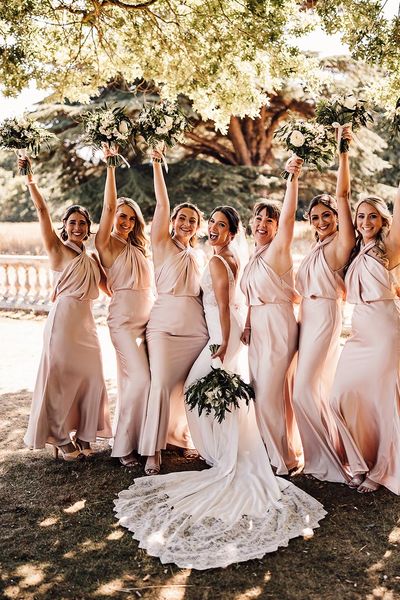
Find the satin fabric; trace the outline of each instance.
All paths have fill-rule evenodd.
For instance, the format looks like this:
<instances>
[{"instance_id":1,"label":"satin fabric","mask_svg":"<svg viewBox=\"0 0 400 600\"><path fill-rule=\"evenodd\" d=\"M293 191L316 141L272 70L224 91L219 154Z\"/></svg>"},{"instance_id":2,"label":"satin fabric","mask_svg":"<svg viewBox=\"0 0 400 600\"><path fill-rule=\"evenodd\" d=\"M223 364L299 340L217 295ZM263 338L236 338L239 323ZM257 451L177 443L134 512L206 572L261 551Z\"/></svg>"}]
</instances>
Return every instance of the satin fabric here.
<instances>
[{"instance_id":1,"label":"satin fabric","mask_svg":"<svg viewBox=\"0 0 400 600\"><path fill-rule=\"evenodd\" d=\"M400 302L396 294L400 277L400 265L390 271L373 256L369 254L376 242L372 241L364 247L351 264L346 275L347 298L350 303L355 304L352 321L352 335L347 341L339 361L332 391L331 402L338 428L344 444L347 460L352 473L366 473L371 481L386 487L396 494L400 494Z\"/></svg>"},{"instance_id":2,"label":"satin fabric","mask_svg":"<svg viewBox=\"0 0 400 600\"><path fill-rule=\"evenodd\" d=\"M340 352L340 337L342 326L342 301L345 291L344 282L339 272L333 272L326 261L324 252L327 245L339 234L335 233L316 245L300 264L296 279L296 288L302 296L299 317L300 328L298 358L294 387L293 403L304 451L304 472L322 480L345 483L349 478L344 465L344 453L333 414L329 404L329 397Z\"/></svg>"},{"instance_id":3,"label":"satin fabric","mask_svg":"<svg viewBox=\"0 0 400 600\"><path fill-rule=\"evenodd\" d=\"M200 297L200 271L195 251L173 240L180 252L169 254L155 274L158 297L152 309L146 332L151 375L151 385L142 439L140 445L140 454L152 456L155 452L166 448L167 443L186 448L194 448L188 429L183 398L183 385L191 367L206 343L208 336L205 324L203 307Z\"/></svg>"},{"instance_id":4,"label":"satin fabric","mask_svg":"<svg viewBox=\"0 0 400 600\"><path fill-rule=\"evenodd\" d=\"M305 528L317 527L325 512L318 502L288 482L273 475L265 448L257 428L253 403L228 413L220 425L211 414L198 416L197 408L187 413L195 445L212 468L198 472L184 472L139 479L127 490L122 491L115 503L115 509L121 525L128 528L150 555L158 556L163 563L173 562L182 568L204 569L227 566L232 563L257 558L288 544L289 539L303 534ZM230 302L231 330L224 366L228 371L241 372L241 364L246 363L245 348L239 341L244 321L237 307ZM202 280L206 318L211 343L218 344L222 342L218 307L213 293L210 273L208 267ZM210 372L211 356L208 343L192 368L186 384ZM226 261L219 257L226 266L230 280L231 300L234 294L234 277Z\"/></svg>"},{"instance_id":5,"label":"satin fabric","mask_svg":"<svg viewBox=\"0 0 400 600\"><path fill-rule=\"evenodd\" d=\"M268 264L265 256L269 245L256 250L245 268L241 282L241 288L251 309L251 333L249 349L249 360L250 380L255 389L257 401L255 405L258 426L272 464L276 469L278 474L287 474L289 470L299 466L302 462L302 447L292 405L292 388L298 337L298 328L293 309L293 303L297 300L292 269L279 277Z\"/></svg>"},{"instance_id":6,"label":"satin fabric","mask_svg":"<svg viewBox=\"0 0 400 600\"><path fill-rule=\"evenodd\" d=\"M112 236L121 242L125 246L110 268L106 268L107 281L112 297L110 302L107 322L109 327L111 339L116 351L118 394L113 424L114 442L113 440L112 456L119 457L127 456L140 446L150 385L150 372L145 339L145 332L154 300L151 288L152 280L149 262L140 250L113 232Z\"/></svg>"},{"instance_id":7,"label":"satin fabric","mask_svg":"<svg viewBox=\"0 0 400 600\"><path fill-rule=\"evenodd\" d=\"M97 298L100 275L97 263L75 244L68 241L64 243L78 253L62 272L56 272L56 283L52 298L54 302L47 319L44 334L44 345L33 397L28 426L24 441L26 445L32 448L42 448L48 443L61 446L71 442L70 433L76 430L77 437L83 441L94 442L97 437L111 437L111 428L108 410L108 399L103 375L100 348L92 311L92 300Z\"/></svg>"}]
</instances>

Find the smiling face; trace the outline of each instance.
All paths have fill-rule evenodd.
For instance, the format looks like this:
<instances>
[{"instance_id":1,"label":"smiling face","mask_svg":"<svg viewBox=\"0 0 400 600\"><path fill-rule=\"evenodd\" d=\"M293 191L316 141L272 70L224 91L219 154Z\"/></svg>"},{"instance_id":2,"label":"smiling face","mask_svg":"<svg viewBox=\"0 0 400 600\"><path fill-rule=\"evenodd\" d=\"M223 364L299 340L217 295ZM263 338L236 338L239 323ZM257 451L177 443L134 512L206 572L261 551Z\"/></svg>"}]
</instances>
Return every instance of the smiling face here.
<instances>
[{"instance_id":1,"label":"smiling face","mask_svg":"<svg viewBox=\"0 0 400 600\"><path fill-rule=\"evenodd\" d=\"M184 207L186 208L180 208L178 212L172 222L174 230L174 236L177 240L185 245L188 245L191 239L196 233L198 229L199 225L199 219L198 215L194 209Z\"/></svg>"},{"instance_id":2,"label":"smiling face","mask_svg":"<svg viewBox=\"0 0 400 600\"><path fill-rule=\"evenodd\" d=\"M130 232L134 229L137 217L135 211L129 206L125 204L119 206L116 212L114 220L114 229L116 233L125 239L127 239Z\"/></svg>"},{"instance_id":3,"label":"smiling face","mask_svg":"<svg viewBox=\"0 0 400 600\"><path fill-rule=\"evenodd\" d=\"M82 245L84 240L87 239L89 231L89 225L85 217L81 213L77 212L72 212L64 224L68 240L80 246Z\"/></svg>"},{"instance_id":4,"label":"smiling face","mask_svg":"<svg viewBox=\"0 0 400 600\"><path fill-rule=\"evenodd\" d=\"M311 210L309 214L310 223L317 233L319 241L323 241L323 240L337 231L337 226L338 226L336 214L329 208L323 204L319 203L314 206Z\"/></svg>"},{"instance_id":5,"label":"smiling face","mask_svg":"<svg viewBox=\"0 0 400 600\"><path fill-rule=\"evenodd\" d=\"M269 215L267 208L263 208L254 216L251 225L252 229L252 233L254 237L257 247L260 247L270 243L274 238L277 232L278 226L278 221Z\"/></svg>"},{"instance_id":6,"label":"smiling face","mask_svg":"<svg viewBox=\"0 0 400 600\"><path fill-rule=\"evenodd\" d=\"M209 244L215 249L219 248L224 247L230 243L234 236L230 231L230 226L229 221L225 214L221 211L217 211L213 213L208 222L208 228Z\"/></svg>"},{"instance_id":7,"label":"smiling face","mask_svg":"<svg viewBox=\"0 0 400 600\"><path fill-rule=\"evenodd\" d=\"M379 233L383 226L383 221L382 217L376 208L367 202L362 202L358 207L356 217L356 224L357 230L361 235L365 244L374 239Z\"/></svg>"}]
</instances>

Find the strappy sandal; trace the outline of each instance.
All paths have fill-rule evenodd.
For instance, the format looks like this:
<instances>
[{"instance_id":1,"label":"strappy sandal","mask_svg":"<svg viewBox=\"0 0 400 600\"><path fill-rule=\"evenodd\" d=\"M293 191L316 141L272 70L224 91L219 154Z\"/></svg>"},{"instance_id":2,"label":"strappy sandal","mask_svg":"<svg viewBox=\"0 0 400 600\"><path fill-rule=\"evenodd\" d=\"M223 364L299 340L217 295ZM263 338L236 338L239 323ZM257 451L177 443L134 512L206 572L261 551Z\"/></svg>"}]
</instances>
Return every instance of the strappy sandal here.
<instances>
[{"instance_id":1,"label":"strappy sandal","mask_svg":"<svg viewBox=\"0 0 400 600\"><path fill-rule=\"evenodd\" d=\"M365 479L365 475L363 474L356 474L351 478L347 484L350 489L358 489L359 486L362 485Z\"/></svg>"},{"instance_id":2,"label":"strappy sandal","mask_svg":"<svg viewBox=\"0 0 400 600\"><path fill-rule=\"evenodd\" d=\"M148 457L146 462L144 471L146 475L150 476L157 475L160 473L161 465L162 461L161 456L161 451L157 451L154 456Z\"/></svg>"},{"instance_id":3,"label":"strappy sandal","mask_svg":"<svg viewBox=\"0 0 400 600\"><path fill-rule=\"evenodd\" d=\"M132 454L134 453L129 453L131 454L121 457L119 457L119 461L121 465L127 468L136 467L139 463L138 459Z\"/></svg>"},{"instance_id":4,"label":"strappy sandal","mask_svg":"<svg viewBox=\"0 0 400 600\"><path fill-rule=\"evenodd\" d=\"M75 444L77 448L81 453L83 455L87 458L93 457L95 453L91 447L89 442L86 442L81 440L75 436L73 439L73 441ZM84 444L89 444L88 446L84 446Z\"/></svg>"},{"instance_id":5,"label":"strappy sandal","mask_svg":"<svg viewBox=\"0 0 400 600\"><path fill-rule=\"evenodd\" d=\"M62 446L53 445L53 455L55 459L58 459L59 453L64 461L69 462L75 461L83 458L83 456L79 449L75 448L76 449L68 453L65 448L71 444L67 444Z\"/></svg>"},{"instance_id":6,"label":"strappy sandal","mask_svg":"<svg viewBox=\"0 0 400 600\"><path fill-rule=\"evenodd\" d=\"M359 486L357 489L358 493L364 494L365 493L369 493L377 491L381 486L381 485L373 481L367 477Z\"/></svg>"}]
</instances>

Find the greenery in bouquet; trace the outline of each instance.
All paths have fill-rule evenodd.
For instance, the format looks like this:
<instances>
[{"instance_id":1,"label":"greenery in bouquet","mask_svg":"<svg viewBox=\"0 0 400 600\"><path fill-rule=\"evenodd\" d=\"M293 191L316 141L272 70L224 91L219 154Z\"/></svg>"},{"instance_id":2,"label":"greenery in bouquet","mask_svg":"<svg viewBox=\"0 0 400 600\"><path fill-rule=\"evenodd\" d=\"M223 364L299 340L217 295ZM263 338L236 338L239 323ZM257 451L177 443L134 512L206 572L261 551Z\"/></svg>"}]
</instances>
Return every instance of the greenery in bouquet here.
<instances>
[{"instance_id":1,"label":"greenery in bouquet","mask_svg":"<svg viewBox=\"0 0 400 600\"><path fill-rule=\"evenodd\" d=\"M316 110L316 120L319 124L332 127L339 130L341 126L350 124L354 132L361 127L365 127L369 123L373 121L372 115L368 109L366 101L357 98L352 94L348 94L340 96L336 95L329 99L322 99L317 103ZM349 141L342 138L339 134L339 153L349 152Z\"/></svg>"},{"instance_id":2,"label":"greenery in bouquet","mask_svg":"<svg viewBox=\"0 0 400 600\"><path fill-rule=\"evenodd\" d=\"M242 380L237 374L231 373L220 367L216 368L212 366L209 374L193 382L185 391L185 400L190 410L197 408L199 416L204 412L209 415L213 412L216 419L220 423L224 420L226 413L238 408L242 399L248 407L250 400L255 400L255 394L253 388ZM210 345L209 347L212 354L216 352L219 346L217 345Z\"/></svg>"},{"instance_id":3,"label":"greenery in bouquet","mask_svg":"<svg viewBox=\"0 0 400 600\"><path fill-rule=\"evenodd\" d=\"M116 153L111 156L107 157L107 165L115 167L119 166L124 162L129 168L129 164L121 154L119 154L118 149L128 146L134 133L134 126L132 121L125 113L124 109L121 106L109 107L105 104L105 106L92 111L88 111L82 118L85 132L84 140L88 145L92 146L93 150L98 150L102 148L104 143L112 150L116 150Z\"/></svg>"},{"instance_id":4,"label":"greenery in bouquet","mask_svg":"<svg viewBox=\"0 0 400 600\"><path fill-rule=\"evenodd\" d=\"M291 120L278 128L274 135L277 139L282 142L287 149L300 158L307 164L320 170L332 161L335 150L335 140L332 134L324 126L320 125L314 121L295 120ZM292 178L291 174L285 171L283 175L285 179Z\"/></svg>"},{"instance_id":5,"label":"greenery in bouquet","mask_svg":"<svg viewBox=\"0 0 400 600\"><path fill-rule=\"evenodd\" d=\"M157 149L161 151L164 146L168 147L172 147L183 140L185 130L190 129L190 123L188 119L177 104L164 100L156 105L145 105L141 111L138 118L137 129L138 133L145 141L150 148Z\"/></svg>"},{"instance_id":6,"label":"greenery in bouquet","mask_svg":"<svg viewBox=\"0 0 400 600\"><path fill-rule=\"evenodd\" d=\"M57 136L40 124L24 116L25 117L18 117L8 118L3 121L0 126L0 147L7 149L16 151L20 158L24 159L28 153L35 157L39 154L41 146L45 144L49 147L51 141L57 139ZM30 165L26 160L26 166L19 169L19 174L24 175L32 173Z\"/></svg>"}]
</instances>

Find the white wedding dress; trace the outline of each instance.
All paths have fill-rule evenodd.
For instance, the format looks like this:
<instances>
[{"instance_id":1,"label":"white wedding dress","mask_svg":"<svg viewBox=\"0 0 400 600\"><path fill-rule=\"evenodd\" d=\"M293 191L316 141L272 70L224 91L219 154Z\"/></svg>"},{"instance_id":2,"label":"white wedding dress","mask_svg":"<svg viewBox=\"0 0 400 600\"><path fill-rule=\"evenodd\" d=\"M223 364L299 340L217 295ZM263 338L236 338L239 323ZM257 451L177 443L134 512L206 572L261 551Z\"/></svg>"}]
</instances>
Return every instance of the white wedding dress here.
<instances>
[{"instance_id":1,"label":"white wedding dress","mask_svg":"<svg viewBox=\"0 0 400 600\"><path fill-rule=\"evenodd\" d=\"M233 563L262 557L266 553L276 551L279 546L286 546L291 538L311 533L326 513L319 502L284 479L275 477L271 469L267 453L258 431L253 404L248 409L244 402L240 409L227 414L225 419L220 425L212 415L199 417L196 409L187 412L190 430L195 446L211 468L201 471L181 472L136 479L130 488L121 492L115 503L115 511L121 525L129 529L150 555L159 557L162 563L174 563L182 568L206 569L226 566ZM210 340L191 369L186 385L210 372L211 356L208 344L222 343L218 308L212 286L210 272L208 266L202 278L203 300ZM240 353L246 350L240 341L243 324L239 309L234 305L235 281L229 265L219 256L226 266L230 282L231 310L231 333L224 364L227 370L239 373L239 364L246 364L246 358L240 361Z\"/></svg>"}]
</instances>

